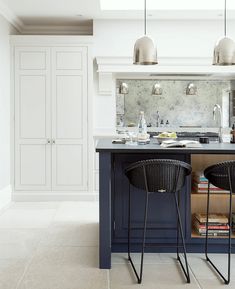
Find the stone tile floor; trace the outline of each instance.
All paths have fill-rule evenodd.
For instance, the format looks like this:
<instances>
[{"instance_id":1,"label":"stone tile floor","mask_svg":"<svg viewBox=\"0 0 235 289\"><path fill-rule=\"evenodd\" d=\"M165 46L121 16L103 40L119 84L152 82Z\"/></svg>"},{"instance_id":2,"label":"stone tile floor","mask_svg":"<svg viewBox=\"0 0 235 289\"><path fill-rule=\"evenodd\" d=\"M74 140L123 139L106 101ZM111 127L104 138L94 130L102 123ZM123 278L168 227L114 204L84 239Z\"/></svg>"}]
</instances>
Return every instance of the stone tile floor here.
<instances>
[{"instance_id":1,"label":"stone tile floor","mask_svg":"<svg viewBox=\"0 0 235 289\"><path fill-rule=\"evenodd\" d=\"M9 208L1 212L0 217L0 289L129 289L136 288L161 289L176 288L199 289L235 288L235 267L232 262L232 280L230 285L224 285L207 264L202 254L189 254L189 259L191 278L191 284L186 284L178 263L176 262L174 254L146 254L145 260L143 281L140 285L136 283L132 270L126 260L126 254L112 254L112 270L98 270L98 204L94 202L69 202L55 203L49 202L47 203L12 203ZM224 271L226 267L226 259L224 255L212 255ZM135 263L139 264L139 255L134 254ZM235 254L232 258L235 264Z\"/></svg>"}]
</instances>

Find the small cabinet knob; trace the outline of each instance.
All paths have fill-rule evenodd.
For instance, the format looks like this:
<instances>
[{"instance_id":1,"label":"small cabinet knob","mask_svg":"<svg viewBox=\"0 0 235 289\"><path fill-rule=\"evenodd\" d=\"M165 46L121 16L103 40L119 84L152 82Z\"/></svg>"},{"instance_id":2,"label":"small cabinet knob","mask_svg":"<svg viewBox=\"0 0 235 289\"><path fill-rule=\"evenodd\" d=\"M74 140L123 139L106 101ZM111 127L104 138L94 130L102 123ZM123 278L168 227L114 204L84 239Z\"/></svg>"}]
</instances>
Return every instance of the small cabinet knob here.
<instances>
[{"instance_id":1,"label":"small cabinet knob","mask_svg":"<svg viewBox=\"0 0 235 289\"><path fill-rule=\"evenodd\" d=\"M51 144L51 140L49 139L47 139L47 144Z\"/></svg>"},{"instance_id":2,"label":"small cabinet knob","mask_svg":"<svg viewBox=\"0 0 235 289\"><path fill-rule=\"evenodd\" d=\"M55 144L55 139L52 139L52 144Z\"/></svg>"}]
</instances>

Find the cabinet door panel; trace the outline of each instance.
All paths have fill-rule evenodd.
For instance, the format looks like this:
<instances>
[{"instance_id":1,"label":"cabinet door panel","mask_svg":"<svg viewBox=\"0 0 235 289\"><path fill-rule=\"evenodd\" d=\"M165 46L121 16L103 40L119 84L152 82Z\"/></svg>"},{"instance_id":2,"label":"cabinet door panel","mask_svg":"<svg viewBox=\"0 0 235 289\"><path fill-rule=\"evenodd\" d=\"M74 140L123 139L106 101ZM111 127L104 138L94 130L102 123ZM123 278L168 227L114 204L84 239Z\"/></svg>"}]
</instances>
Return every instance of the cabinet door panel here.
<instances>
[{"instance_id":1,"label":"cabinet door panel","mask_svg":"<svg viewBox=\"0 0 235 289\"><path fill-rule=\"evenodd\" d=\"M46 51L26 51L29 49L25 49L27 50L20 51L19 58L20 56L19 63L19 68L22 70L42 70L46 69L47 64L46 59Z\"/></svg>"},{"instance_id":2,"label":"cabinet door panel","mask_svg":"<svg viewBox=\"0 0 235 289\"><path fill-rule=\"evenodd\" d=\"M20 138L46 138L46 79L45 75L20 75L20 94L19 98L20 114Z\"/></svg>"},{"instance_id":3,"label":"cabinet door panel","mask_svg":"<svg viewBox=\"0 0 235 289\"><path fill-rule=\"evenodd\" d=\"M70 48L69 51L63 51L63 47L59 52L57 48L56 57L56 69L59 70L82 70L83 68L83 62L84 60L82 51L77 51L77 47L73 52L73 48Z\"/></svg>"},{"instance_id":4,"label":"cabinet door panel","mask_svg":"<svg viewBox=\"0 0 235 289\"><path fill-rule=\"evenodd\" d=\"M68 186L72 189L77 186L81 186L83 183L83 149L82 145L69 145L65 144L67 145L58 145L55 147L56 151L56 159L55 157L56 163L57 172L56 175L57 179L56 180L56 185L61 186Z\"/></svg>"},{"instance_id":5,"label":"cabinet door panel","mask_svg":"<svg viewBox=\"0 0 235 289\"><path fill-rule=\"evenodd\" d=\"M49 155L51 154L51 147L44 144L31 144L18 144L18 150L16 156L16 171L20 173L16 173L16 188L20 190L45 189L50 189L50 159Z\"/></svg>"},{"instance_id":6,"label":"cabinet door panel","mask_svg":"<svg viewBox=\"0 0 235 289\"><path fill-rule=\"evenodd\" d=\"M65 75L58 75L56 78L56 112L56 139L81 139L83 136L82 132L83 126L83 93L83 89L82 76L78 75L71 76Z\"/></svg>"}]
</instances>

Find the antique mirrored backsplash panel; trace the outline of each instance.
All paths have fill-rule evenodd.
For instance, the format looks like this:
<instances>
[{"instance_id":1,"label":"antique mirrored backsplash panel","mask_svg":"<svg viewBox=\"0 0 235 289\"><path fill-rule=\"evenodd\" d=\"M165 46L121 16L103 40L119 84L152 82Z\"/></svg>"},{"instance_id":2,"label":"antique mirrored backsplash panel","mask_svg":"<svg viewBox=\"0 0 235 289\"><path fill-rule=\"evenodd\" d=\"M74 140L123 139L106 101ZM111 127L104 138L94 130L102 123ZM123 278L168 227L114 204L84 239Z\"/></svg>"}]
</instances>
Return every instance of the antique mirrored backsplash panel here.
<instances>
[{"instance_id":1,"label":"antique mirrored backsplash panel","mask_svg":"<svg viewBox=\"0 0 235 289\"><path fill-rule=\"evenodd\" d=\"M152 126L156 126L158 119L163 122L165 127L165 125L168 120L169 126L192 126L213 127L217 126L213 118L213 106L217 103L223 106L223 111L229 113L229 101L230 81L224 80L219 81L215 80L170 80L118 79L116 82L116 103L117 125L124 126L133 126L137 125L140 111L144 111L147 123ZM128 87L128 94L123 94L119 93L119 87L122 82L126 83ZM162 91L162 95L152 95L153 86L158 83ZM191 95L186 93L190 93L188 89L192 87L197 91L191 91ZM193 86L188 85L193 82Z\"/></svg>"}]
</instances>

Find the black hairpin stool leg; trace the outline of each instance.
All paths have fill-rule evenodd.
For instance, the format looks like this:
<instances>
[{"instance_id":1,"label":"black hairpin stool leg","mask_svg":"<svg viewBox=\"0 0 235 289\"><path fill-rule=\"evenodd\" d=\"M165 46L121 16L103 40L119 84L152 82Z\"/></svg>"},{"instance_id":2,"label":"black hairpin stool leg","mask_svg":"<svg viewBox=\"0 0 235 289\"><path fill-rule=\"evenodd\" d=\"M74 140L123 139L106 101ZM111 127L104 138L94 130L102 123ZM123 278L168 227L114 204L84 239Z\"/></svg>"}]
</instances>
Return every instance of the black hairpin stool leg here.
<instances>
[{"instance_id":1,"label":"black hairpin stool leg","mask_svg":"<svg viewBox=\"0 0 235 289\"><path fill-rule=\"evenodd\" d=\"M177 260L179 260L179 219L177 216L177 232L176 230L177 237L176 235L177 241ZM180 211L180 198L179 193L178 191L178 197L179 209Z\"/></svg>"},{"instance_id":2,"label":"black hairpin stool leg","mask_svg":"<svg viewBox=\"0 0 235 289\"><path fill-rule=\"evenodd\" d=\"M148 197L149 193L146 192L145 208L144 219L144 224L143 233L142 244L141 261L140 270L140 274L138 274L134 264L131 257L130 252L130 242L131 224L131 200L130 185L129 187L129 200L128 219L128 260L129 260L135 274L138 282L139 284L142 282L143 268L143 264L145 245L146 235L147 223L148 205Z\"/></svg>"},{"instance_id":3,"label":"black hairpin stool leg","mask_svg":"<svg viewBox=\"0 0 235 289\"><path fill-rule=\"evenodd\" d=\"M175 200L175 201L177 212L177 217L178 215L177 222L177 258L181 266L187 281L187 283L190 283L190 278L188 266L187 256L186 251L185 240L184 238L182 224L180 211L179 207L179 203L177 197L177 193L174 194ZM185 261L185 267L184 266L179 255L178 250L178 229L180 229L180 233L182 241L184 257ZM184 268L186 267L186 269Z\"/></svg>"},{"instance_id":4,"label":"black hairpin stool leg","mask_svg":"<svg viewBox=\"0 0 235 289\"><path fill-rule=\"evenodd\" d=\"M232 186L231 181L230 172L228 173L229 177L230 188L229 207L229 227L228 246L228 253L227 251L228 257L228 267L227 278L224 277L224 276L215 265L211 260L208 255L208 222L209 216L210 196L210 183L208 183L207 203L207 210L206 215L207 213L206 224L206 238L205 251L206 259L211 265L223 280L225 284L229 284L230 282L231 261L231 241L232 221Z\"/></svg>"}]
</instances>

